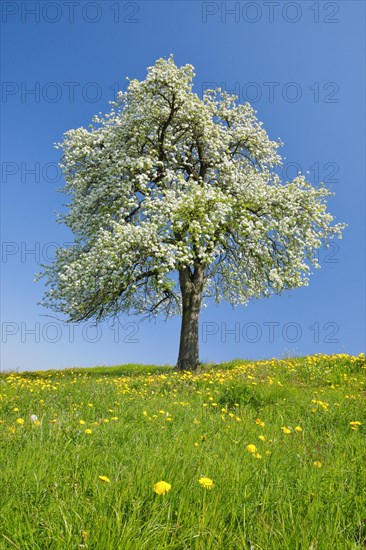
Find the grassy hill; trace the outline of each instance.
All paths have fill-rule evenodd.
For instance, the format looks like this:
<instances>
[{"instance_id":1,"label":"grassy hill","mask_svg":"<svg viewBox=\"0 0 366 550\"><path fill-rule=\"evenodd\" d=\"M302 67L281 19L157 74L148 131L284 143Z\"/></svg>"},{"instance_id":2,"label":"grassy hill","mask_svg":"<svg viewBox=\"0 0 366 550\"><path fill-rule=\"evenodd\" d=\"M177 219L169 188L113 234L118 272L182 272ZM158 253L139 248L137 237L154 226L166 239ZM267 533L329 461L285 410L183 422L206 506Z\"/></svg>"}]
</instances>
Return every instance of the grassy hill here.
<instances>
[{"instance_id":1,"label":"grassy hill","mask_svg":"<svg viewBox=\"0 0 366 550\"><path fill-rule=\"evenodd\" d=\"M281 550L306 549L362 549L366 547L366 456L365 447L366 405L366 364L364 356L317 356L254 362L237 360L227 364L202 366L200 371L179 373L170 367L131 365L33 373L8 373L0 376L0 548L39 549L68 549L87 548L95 550L223 549Z\"/></svg>"}]
</instances>

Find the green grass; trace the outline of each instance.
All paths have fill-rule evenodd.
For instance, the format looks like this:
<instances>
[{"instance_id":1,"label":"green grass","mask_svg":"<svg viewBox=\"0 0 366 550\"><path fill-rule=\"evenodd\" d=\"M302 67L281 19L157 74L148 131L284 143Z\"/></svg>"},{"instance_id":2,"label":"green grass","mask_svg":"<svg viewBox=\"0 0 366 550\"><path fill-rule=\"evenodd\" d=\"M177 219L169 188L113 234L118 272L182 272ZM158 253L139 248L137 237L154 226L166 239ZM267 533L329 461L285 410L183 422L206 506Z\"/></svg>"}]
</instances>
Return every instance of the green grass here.
<instances>
[{"instance_id":1,"label":"green grass","mask_svg":"<svg viewBox=\"0 0 366 550\"><path fill-rule=\"evenodd\" d=\"M177 373L170 367L131 365L38 373L10 373L0 376L0 548L39 549L141 550L178 549L240 549L285 550L362 549L366 547L366 390L365 385L366 365L364 357L337 355L254 362L236 360L227 364L202 366L197 373ZM166 495L157 495L152 488L161 479L172 485ZM214 489L203 489L197 480L205 475L214 481ZM256 445L255 453L247 451L247 445ZM107 476L111 482L103 482L98 476ZM32 422L30 415L37 415L38 421ZM362 424L351 427L356 420Z\"/></svg>"}]
</instances>

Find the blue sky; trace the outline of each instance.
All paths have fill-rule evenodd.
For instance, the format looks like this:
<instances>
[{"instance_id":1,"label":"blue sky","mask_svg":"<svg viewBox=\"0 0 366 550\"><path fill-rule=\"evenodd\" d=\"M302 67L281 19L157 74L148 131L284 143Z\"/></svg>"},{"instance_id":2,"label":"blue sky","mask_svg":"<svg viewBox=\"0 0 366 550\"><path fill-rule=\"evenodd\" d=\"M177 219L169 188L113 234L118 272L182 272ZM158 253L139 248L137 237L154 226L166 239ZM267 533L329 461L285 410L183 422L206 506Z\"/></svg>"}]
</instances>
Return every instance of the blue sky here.
<instances>
[{"instance_id":1,"label":"blue sky","mask_svg":"<svg viewBox=\"0 0 366 550\"><path fill-rule=\"evenodd\" d=\"M64 184L57 168L59 152L52 147L68 129L88 125L96 112L107 112L116 91L126 85L125 77L144 79L147 68L159 58L173 53L178 66L189 62L196 67L195 91L199 94L214 83L239 94L241 100L251 101L271 138L283 139L284 176L293 177L298 170L309 171L309 179L316 184L323 179L336 194L328 203L337 220L349 223L343 239L320 251L321 270L315 272L309 286L265 300L258 300L233 310L226 302L203 310L200 327L201 360L218 362L238 357L257 358L320 353L359 353L365 350L364 282L365 278L365 124L364 97L365 5L363 1L331 2L170 2L148 1L127 2L106 0L101 2L17 2L2 1L2 154L1 205L2 253L1 310L2 344L1 368L27 370L135 362L174 364L178 354L180 318L140 323L138 318L122 316L118 327L106 322L96 329L92 324L70 327L46 315L54 315L37 304L43 293L43 282L34 283L34 276L53 255L55 246L70 242L70 232L55 223L55 213L61 210L66 198L55 190Z\"/></svg>"}]
</instances>

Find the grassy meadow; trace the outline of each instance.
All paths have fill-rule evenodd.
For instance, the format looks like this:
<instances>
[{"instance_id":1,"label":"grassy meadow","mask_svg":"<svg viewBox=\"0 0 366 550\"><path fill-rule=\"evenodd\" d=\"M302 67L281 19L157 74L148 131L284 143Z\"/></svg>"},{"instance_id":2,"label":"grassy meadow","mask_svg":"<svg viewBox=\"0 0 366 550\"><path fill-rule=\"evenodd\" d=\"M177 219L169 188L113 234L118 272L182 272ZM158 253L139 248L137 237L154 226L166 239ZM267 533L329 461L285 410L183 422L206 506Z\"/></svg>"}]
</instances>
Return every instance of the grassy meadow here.
<instances>
[{"instance_id":1,"label":"grassy meadow","mask_svg":"<svg viewBox=\"0 0 366 550\"><path fill-rule=\"evenodd\" d=\"M200 371L179 373L168 367L134 366L25 373L4 373L0 378L0 548L28 550L46 549L135 550L185 549L312 550L366 548L366 370L365 356L316 356L255 362L237 360L226 364L201 366Z\"/></svg>"}]
</instances>

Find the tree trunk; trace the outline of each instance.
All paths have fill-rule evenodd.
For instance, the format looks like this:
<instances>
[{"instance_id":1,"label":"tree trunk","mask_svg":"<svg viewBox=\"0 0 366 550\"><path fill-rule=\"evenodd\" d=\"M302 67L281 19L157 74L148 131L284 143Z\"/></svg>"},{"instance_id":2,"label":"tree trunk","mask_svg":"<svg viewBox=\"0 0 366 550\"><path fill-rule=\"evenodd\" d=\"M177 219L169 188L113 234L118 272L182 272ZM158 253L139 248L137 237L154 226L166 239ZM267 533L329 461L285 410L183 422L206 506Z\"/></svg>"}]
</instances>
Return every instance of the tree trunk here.
<instances>
[{"instance_id":1,"label":"tree trunk","mask_svg":"<svg viewBox=\"0 0 366 550\"><path fill-rule=\"evenodd\" d=\"M201 306L204 278L203 267L197 266L192 274L190 269L186 268L179 272L179 279L182 296L182 309L183 307L182 318L179 354L177 364L178 370L191 370L196 369L199 363L199 351L198 328L199 317Z\"/></svg>"}]
</instances>

